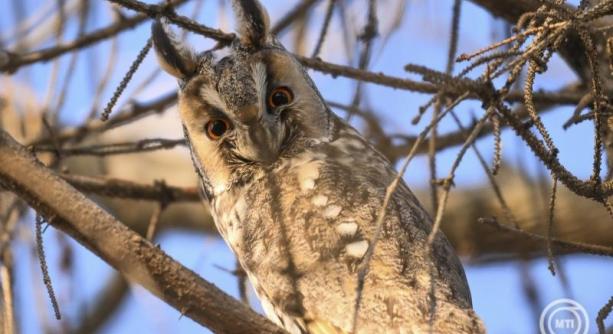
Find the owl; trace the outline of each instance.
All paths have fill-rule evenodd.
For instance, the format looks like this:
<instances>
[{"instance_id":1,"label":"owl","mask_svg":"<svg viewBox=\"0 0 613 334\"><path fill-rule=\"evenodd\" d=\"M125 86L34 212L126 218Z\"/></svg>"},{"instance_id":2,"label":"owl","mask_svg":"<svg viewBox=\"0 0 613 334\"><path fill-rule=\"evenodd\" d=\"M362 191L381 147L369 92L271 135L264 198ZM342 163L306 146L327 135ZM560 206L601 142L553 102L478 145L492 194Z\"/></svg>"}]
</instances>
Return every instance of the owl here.
<instances>
[{"instance_id":1,"label":"owl","mask_svg":"<svg viewBox=\"0 0 613 334\"><path fill-rule=\"evenodd\" d=\"M484 333L483 325L472 309L470 293L462 266L445 236L440 231L430 249L426 241L432 227L431 219L407 186L402 181L391 197L375 248L376 223L388 186L397 177L391 163L354 129L330 110L315 85L299 62L271 35L268 14L257 0L233 0L238 26L236 38L229 46L199 53L182 44L161 19L152 25L153 44L161 67L179 81L178 108L202 191L221 235L235 254L246 273L268 317L291 333ZM364 280L359 309L355 313L358 285L358 273L365 264L369 268ZM370 261L365 263L365 256L372 246Z\"/></svg>"}]
</instances>

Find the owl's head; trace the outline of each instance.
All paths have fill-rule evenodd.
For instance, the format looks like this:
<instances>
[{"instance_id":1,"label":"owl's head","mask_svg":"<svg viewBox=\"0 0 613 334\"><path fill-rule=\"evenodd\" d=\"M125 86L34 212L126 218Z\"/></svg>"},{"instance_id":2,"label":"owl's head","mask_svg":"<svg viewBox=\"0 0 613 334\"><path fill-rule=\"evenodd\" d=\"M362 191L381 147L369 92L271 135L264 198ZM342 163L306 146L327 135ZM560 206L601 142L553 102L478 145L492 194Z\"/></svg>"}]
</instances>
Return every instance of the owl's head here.
<instances>
[{"instance_id":1,"label":"owl's head","mask_svg":"<svg viewBox=\"0 0 613 334\"><path fill-rule=\"evenodd\" d=\"M179 110L195 162L205 182L205 188L213 193L224 190L233 183L246 168L259 168L272 165L289 152L296 152L298 144L327 138L331 130L330 112L306 72L295 58L283 48L271 33L268 14L256 0L233 0L233 7L238 23L237 38L230 46L197 54L176 39L166 24L158 20L152 27L154 45L161 67L179 80Z\"/></svg>"}]
</instances>

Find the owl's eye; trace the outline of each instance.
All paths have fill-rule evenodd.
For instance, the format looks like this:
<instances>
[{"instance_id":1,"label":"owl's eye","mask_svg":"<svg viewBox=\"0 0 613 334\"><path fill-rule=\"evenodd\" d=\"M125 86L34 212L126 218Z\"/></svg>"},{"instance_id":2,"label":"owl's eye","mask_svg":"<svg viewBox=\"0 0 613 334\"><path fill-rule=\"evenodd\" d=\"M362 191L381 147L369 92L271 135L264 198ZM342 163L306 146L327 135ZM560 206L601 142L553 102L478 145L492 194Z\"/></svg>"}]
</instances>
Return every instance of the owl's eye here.
<instances>
[{"instance_id":1,"label":"owl's eye","mask_svg":"<svg viewBox=\"0 0 613 334\"><path fill-rule=\"evenodd\" d=\"M272 109L291 103L293 99L293 95L289 88L285 87L278 87L273 89L268 97L268 107Z\"/></svg>"},{"instance_id":2,"label":"owl's eye","mask_svg":"<svg viewBox=\"0 0 613 334\"><path fill-rule=\"evenodd\" d=\"M212 140L217 140L223 136L227 131L230 127L229 123L223 119L214 119L207 122L205 126L207 136Z\"/></svg>"}]
</instances>

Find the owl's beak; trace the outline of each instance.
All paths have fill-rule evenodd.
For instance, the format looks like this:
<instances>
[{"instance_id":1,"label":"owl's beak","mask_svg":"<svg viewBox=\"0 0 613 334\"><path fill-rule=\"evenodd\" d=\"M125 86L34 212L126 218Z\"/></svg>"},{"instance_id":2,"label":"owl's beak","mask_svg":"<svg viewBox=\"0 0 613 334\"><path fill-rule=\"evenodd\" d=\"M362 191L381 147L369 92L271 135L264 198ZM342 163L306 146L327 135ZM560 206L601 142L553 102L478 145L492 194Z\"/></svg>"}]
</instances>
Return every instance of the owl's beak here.
<instances>
[{"instance_id":1,"label":"owl's beak","mask_svg":"<svg viewBox=\"0 0 613 334\"><path fill-rule=\"evenodd\" d=\"M278 156L278 148L276 134L272 132L270 127L265 124L265 122L257 122L250 125L248 132L250 142L255 160L266 163L271 163L277 160Z\"/></svg>"},{"instance_id":2,"label":"owl's beak","mask_svg":"<svg viewBox=\"0 0 613 334\"><path fill-rule=\"evenodd\" d=\"M277 160L279 152L279 142L278 125L275 124L275 120L266 113L261 113L257 105L249 105L237 110L236 115L238 119L246 128L243 139L249 152L247 154L251 160L266 163L271 163Z\"/></svg>"}]
</instances>

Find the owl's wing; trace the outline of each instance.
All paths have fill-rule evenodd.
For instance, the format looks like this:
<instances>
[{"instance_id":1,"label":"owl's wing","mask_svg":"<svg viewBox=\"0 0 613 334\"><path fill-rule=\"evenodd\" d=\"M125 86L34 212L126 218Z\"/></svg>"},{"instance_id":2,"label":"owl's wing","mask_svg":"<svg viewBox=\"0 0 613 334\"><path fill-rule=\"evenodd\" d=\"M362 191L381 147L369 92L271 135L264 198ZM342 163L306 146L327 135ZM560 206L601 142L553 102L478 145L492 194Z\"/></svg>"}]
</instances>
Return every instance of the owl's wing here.
<instances>
[{"instance_id":1,"label":"owl's wing","mask_svg":"<svg viewBox=\"0 0 613 334\"><path fill-rule=\"evenodd\" d=\"M317 319L308 322L307 325L308 332L311 334L348 334L347 332L335 326L326 320L321 319Z\"/></svg>"}]
</instances>

